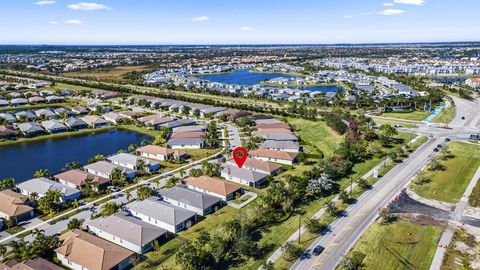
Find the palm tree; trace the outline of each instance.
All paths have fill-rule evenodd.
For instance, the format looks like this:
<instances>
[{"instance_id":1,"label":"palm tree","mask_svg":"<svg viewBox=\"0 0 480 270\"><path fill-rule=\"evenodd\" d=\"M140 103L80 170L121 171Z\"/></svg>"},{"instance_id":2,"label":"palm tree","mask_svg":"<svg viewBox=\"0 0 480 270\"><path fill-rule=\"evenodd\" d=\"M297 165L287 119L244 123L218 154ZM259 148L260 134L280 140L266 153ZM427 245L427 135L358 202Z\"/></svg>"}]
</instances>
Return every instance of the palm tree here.
<instances>
[{"instance_id":1,"label":"palm tree","mask_svg":"<svg viewBox=\"0 0 480 270\"><path fill-rule=\"evenodd\" d=\"M77 199L76 199L72 202L72 206L75 208L78 208L79 207L79 203Z\"/></svg>"},{"instance_id":2,"label":"palm tree","mask_svg":"<svg viewBox=\"0 0 480 270\"><path fill-rule=\"evenodd\" d=\"M2 244L0 244L0 254L3 258L4 257L7 251L7 248Z\"/></svg>"},{"instance_id":3,"label":"palm tree","mask_svg":"<svg viewBox=\"0 0 480 270\"><path fill-rule=\"evenodd\" d=\"M131 199L132 196L131 191L130 189L125 191L127 201Z\"/></svg>"},{"instance_id":4,"label":"palm tree","mask_svg":"<svg viewBox=\"0 0 480 270\"><path fill-rule=\"evenodd\" d=\"M42 169L38 170L35 172L33 176L37 178L42 177L47 177L49 176L49 172L48 169Z\"/></svg>"},{"instance_id":5,"label":"palm tree","mask_svg":"<svg viewBox=\"0 0 480 270\"><path fill-rule=\"evenodd\" d=\"M152 195L153 191L151 188L147 187L140 187L137 191L137 199L140 200L144 200L148 198Z\"/></svg>"},{"instance_id":6,"label":"palm tree","mask_svg":"<svg viewBox=\"0 0 480 270\"><path fill-rule=\"evenodd\" d=\"M103 216L112 215L116 212L117 212L120 207L119 205L114 202L112 202L104 204L102 208L101 213Z\"/></svg>"}]
</instances>

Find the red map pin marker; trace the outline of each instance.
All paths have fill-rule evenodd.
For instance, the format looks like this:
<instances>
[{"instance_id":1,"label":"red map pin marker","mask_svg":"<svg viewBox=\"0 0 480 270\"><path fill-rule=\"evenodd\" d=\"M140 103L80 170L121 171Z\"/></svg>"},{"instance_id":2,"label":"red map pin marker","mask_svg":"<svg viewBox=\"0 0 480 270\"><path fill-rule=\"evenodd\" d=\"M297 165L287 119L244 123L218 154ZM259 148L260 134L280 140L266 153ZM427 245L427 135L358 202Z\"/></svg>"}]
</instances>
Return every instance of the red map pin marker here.
<instances>
[{"instance_id":1,"label":"red map pin marker","mask_svg":"<svg viewBox=\"0 0 480 270\"><path fill-rule=\"evenodd\" d=\"M245 162L247 158L247 152L245 148L241 147L238 147L234 149L233 153L233 157L238 167L241 168Z\"/></svg>"}]
</instances>

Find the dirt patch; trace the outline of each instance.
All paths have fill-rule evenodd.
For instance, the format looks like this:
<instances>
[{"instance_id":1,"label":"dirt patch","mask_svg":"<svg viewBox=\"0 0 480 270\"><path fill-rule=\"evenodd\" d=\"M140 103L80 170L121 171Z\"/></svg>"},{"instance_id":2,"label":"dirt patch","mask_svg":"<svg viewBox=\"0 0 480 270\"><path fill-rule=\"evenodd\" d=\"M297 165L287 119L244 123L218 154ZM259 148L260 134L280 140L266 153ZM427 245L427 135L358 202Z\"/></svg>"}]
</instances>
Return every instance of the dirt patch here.
<instances>
[{"instance_id":1,"label":"dirt patch","mask_svg":"<svg viewBox=\"0 0 480 270\"><path fill-rule=\"evenodd\" d=\"M435 217L421 214L408 213L405 213L401 214L396 214L400 217L407 220L412 223L420 225L429 226L437 226L446 227L448 223L448 221L443 219L439 219Z\"/></svg>"}]
</instances>

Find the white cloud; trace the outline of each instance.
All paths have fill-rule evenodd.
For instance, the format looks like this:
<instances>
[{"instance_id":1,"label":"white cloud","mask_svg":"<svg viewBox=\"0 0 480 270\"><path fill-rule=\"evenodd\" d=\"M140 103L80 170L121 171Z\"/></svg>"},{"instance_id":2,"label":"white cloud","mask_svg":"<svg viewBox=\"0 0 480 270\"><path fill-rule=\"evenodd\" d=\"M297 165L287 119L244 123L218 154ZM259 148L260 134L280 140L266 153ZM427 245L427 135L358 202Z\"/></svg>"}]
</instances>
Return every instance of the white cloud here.
<instances>
[{"instance_id":1,"label":"white cloud","mask_svg":"<svg viewBox=\"0 0 480 270\"><path fill-rule=\"evenodd\" d=\"M244 27L240 27L239 30L242 31L249 31L253 30L253 28L248 26L242 26Z\"/></svg>"},{"instance_id":2,"label":"white cloud","mask_svg":"<svg viewBox=\"0 0 480 270\"><path fill-rule=\"evenodd\" d=\"M427 2L424 0L394 0L393 2L397 4L401 4L416 5L422 5Z\"/></svg>"},{"instance_id":3,"label":"white cloud","mask_svg":"<svg viewBox=\"0 0 480 270\"><path fill-rule=\"evenodd\" d=\"M381 11L377 14L389 16L393 15L397 15L401 14L405 12L404 10L394 9L388 9Z\"/></svg>"},{"instance_id":4,"label":"white cloud","mask_svg":"<svg viewBox=\"0 0 480 270\"><path fill-rule=\"evenodd\" d=\"M210 20L211 19L207 16L198 16L200 17L195 17L190 20L196 22L201 22Z\"/></svg>"},{"instance_id":5,"label":"white cloud","mask_svg":"<svg viewBox=\"0 0 480 270\"><path fill-rule=\"evenodd\" d=\"M83 24L83 21L74 19L72 19L64 21L65 24L69 24L76 25Z\"/></svg>"},{"instance_id":6,"label":"white cloud","mask_svg":"<svg viewBox=\"0 0 480 270\"><path fill-rule=\"evenodd\" d=\"M396 4L387 2L382 4L385 6L393 6Z\"/></svg>"},{"instance_id":7,"label":"white cloud","mask_svg":"<svg viewBox=\"0 0 480 270\"><path fill-rule=\"evenodd\" d=\"M103 4L96 3L90 2L82 2L75 4L71 4L67 6L69 8L73 10L94 11L95 10L111 10L111 7L107 6Z\"/></svg>"},{"instance_id":8,"label":"white cloud","mask_svg":"<svg viewBox=\"0 0 480 270\"><path fill-rule=\"evenodd\" d=\"M57 25L60 23L56 21L49 21L48 24L53 25Z\"/></svg>"},{"instance_id":9,"label":"white cloud","mask_svg":"<svg viewBox=\"0 0 480 270\"><path fill-rule=\"evenodd\" d=\"M351 19L355 17L352 15L345 15L344 18L347 19Z\"/></svg>"},{"instance_id":10,"label":"white cloud","mask_svg":"<svg viewBox=\"0 0 480 270\"><path fill-rule=\"evenodd\" d=\"M361 15L372 15L375 13L373 12L361 12Z\"/></svg>"},{"instance_id":11,"label":"white cloud","mask_svg":"<svg viewBox=\"0 0 480 270\"><path fill-rule=\"evenodd\" d=\"M43 0L35 2L35 5L50 5L55 3L55 1L51 0Z\"/></svg>"}]
</instances>

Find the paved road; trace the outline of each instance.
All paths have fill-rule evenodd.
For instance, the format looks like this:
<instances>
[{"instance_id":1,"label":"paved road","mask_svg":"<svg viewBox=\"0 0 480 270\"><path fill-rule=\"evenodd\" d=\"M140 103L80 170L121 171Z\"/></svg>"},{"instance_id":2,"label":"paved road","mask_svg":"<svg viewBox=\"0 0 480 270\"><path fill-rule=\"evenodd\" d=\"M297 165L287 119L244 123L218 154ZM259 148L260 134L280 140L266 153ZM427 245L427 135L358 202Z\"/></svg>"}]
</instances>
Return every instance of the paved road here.
<instances>
[{"instance_id":1,"label":"paved road","mask_svg":"<svg viewBox=\"0 0 480 270\"><path fill-rule=\"evenodd\" d=\"M377 182L373 186L371 190L366 191L363 195L358 198L358 202L346 209L347 216L336 220L331 225L332 232L316 239L308 249L311 250L317 245L322 245L326 250L318 257L313 256L298 260L290 269L334 269L338 263L363 233L377 217L379 209L385 207L390 200L403 188L408 184L409 180L415 176L423 167L427 165L435 147L443 141L443 139L429 139L429 141L420 147L408 158L394 168Z\"/></svg>"},{"instance_id":2,"label":"paved road","mask_svg":"<svg viewBox=\"0 0 480 270\"><path fill-rule=\"evenodd\" d=\"M453 129L443 129L434 127L427 125L421 125L417 130L410 130L420 133L432 134L432 137L422 146L415 151L410 157L400 164L395 167L374 185L373 189L366 192L359 198L357 204L351 206L346 210L347 216L336 220L331 224L332 232L324 236L318 237L306 251L312 250L317 245L321 245L326 248L323 253L317 257L307 257L297 260L291 269L327 269L331 270L335 269L344 254L346 254L364 232L375 220L378 216L378 212L382 208L397 195L403 188L407 186L411 179L427 165L435 147L443 142L446 137L453 139L465 140L473 132L478 131L478 126L480 118L480 108L478 100L472 101L468 101L453 97L457 110L456 116L449 126Z\"/></svg>"}]
</instances>

